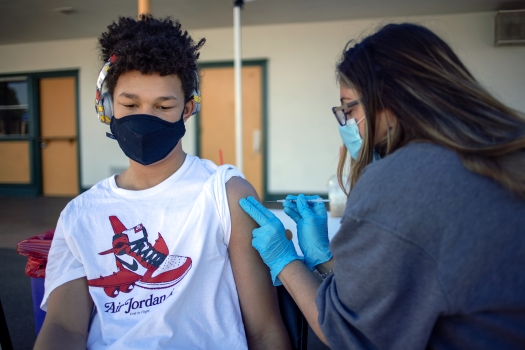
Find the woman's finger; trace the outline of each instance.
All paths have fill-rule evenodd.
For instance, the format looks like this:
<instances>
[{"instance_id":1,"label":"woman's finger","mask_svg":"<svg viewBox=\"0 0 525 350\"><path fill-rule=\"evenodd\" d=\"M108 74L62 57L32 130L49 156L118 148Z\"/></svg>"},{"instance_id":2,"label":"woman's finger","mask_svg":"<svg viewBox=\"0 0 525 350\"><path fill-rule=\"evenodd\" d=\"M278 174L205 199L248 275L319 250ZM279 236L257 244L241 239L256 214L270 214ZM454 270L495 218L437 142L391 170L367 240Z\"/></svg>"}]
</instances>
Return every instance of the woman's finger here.
<instances>
[{"instance_id":1,"label":"woman's finger","mask_svg":"<svg viewBox=\"0 0 525 350\"><path fill-rule=\"evenodd\" d=\"M314 214L313 213L304 195L303 194L299 194L297 198L297 207L301 216L304 217L310 215Z\"/></svg>"},{"instance_id":2,"label":"woman's finger","mask_svg":"<svg viewBox=\"0 0 525 350\"><path fill-rule=\"evenodd\" d=\"M326 215L326 207L324 202L314 202L312 206L312 210L315 214L320 215Z\"/></svg>"},{"instance_id":3,"label":"woman's finger","mask_svg":"<svg viewBox=\"0 0 525 350\"><path fill-rule=\"evenodd\" d=\"M302 218L298 211L297 206L291 207L284 206L284 212L297 224Z\"/></svg>"},{"instance_id":4,"label":"woman's finger","mask_svg":"<svg viewBox=\"0 0 525 350\"><path fill-rule=\"evenodd\" d=\"M255 197L249 196L247 199L257 210L269 220L276 218L276 216L272 213L254 198Z\"/></svg>"},{"instance_id":5,"label":"woman's finger","mask_svg":"<svg viewBox=\"0 0 525 350\"><path fill-rule=\"evenodd\" d=\"M244 211L255 221L261 226L262 226L266 225L269 221L269 220L265 214L260 211L257 207L252 204L249 200L242 198L239 202L239 204Z\"/></svg>"}]
</instances>

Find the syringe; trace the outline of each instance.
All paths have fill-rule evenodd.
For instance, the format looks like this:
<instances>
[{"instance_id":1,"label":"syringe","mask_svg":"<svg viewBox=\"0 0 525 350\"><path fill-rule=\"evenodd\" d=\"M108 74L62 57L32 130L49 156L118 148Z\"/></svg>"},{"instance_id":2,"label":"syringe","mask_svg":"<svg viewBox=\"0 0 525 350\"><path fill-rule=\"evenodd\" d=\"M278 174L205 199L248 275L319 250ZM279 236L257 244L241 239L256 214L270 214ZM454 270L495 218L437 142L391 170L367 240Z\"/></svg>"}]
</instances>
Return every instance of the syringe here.
<instances>
[{"instance_id":1,"label":"syringe","mask_svg":"<svg viewBox=\"0 0 525 350\"><path fill-rule=\"evenodd\" d=\"M306 202L312 203L323 202L330 202L330 200L328 199L306 199ZM280 199L282 200L268 201L265 202L277 202L281 203L289 201L290 202L294 203L297 201L294 199Z\"/></svg>"}]
</instances>

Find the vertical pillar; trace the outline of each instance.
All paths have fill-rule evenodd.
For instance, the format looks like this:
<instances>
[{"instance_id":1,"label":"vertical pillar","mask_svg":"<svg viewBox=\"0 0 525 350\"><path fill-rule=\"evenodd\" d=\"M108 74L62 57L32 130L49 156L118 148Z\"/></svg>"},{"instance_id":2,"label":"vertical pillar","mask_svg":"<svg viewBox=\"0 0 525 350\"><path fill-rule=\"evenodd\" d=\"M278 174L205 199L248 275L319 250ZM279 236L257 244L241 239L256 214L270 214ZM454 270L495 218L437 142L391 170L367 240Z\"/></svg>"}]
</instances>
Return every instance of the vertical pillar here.
<instances>
[{"instance_id":1,"label":"vertical pillar","mask_svg":"<svg viewBox=\"0 0 525 350\"><path fill-rule=\"evenodd\" d=\"M142 14L150 14L151 12L151 1L149 0L138 0L138 16L140 16Z\"/></svg>"},{"instance_id":2,"label":"vertical pillar","mask_svg":"<svg viewBox=\"0 0 525 350\"><path fill-rule=\"evenodd\" d=\"M242 111L242 64L241 41L241 11L244 0L235 0L234 5L234 79L235 85L234 89L235 99L235 136L236 140L235 144L236 154L236 166L242 173L243 169L243 140Z\"/></svg>"}]
</instances>

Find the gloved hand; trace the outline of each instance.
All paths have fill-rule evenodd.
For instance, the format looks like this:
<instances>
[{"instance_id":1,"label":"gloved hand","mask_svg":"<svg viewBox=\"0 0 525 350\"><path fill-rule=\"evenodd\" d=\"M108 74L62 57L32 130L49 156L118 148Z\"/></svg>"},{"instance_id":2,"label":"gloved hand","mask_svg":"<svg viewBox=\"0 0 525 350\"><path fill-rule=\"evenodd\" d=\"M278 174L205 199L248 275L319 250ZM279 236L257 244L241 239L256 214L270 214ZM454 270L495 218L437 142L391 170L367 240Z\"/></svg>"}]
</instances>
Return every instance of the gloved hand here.
<instances>
[{"instance_id":1,"label":"gloved hand","mask_svg":"<svg viewBox=\"0 0 525 350\"><path fill-rule=\"evenodd\" d=\"M318 265L331 259L332 255L329 249L329 243L327 223L327 214L324 202L307 202L308 199L321 199L321 196L305 196L301 194L298 196L287 195L286 199L297 200L294 202L288 200L283 203L285 213L297 223L298 243L304 255L304 261L307 267L312 270Z\"/></svg>"},{"instance_id":2,"label":"gloved hand","mask_svg":"<svg viewBox=\"0 0 525 350\"><path fill-rule=\"evenodd\" d=\"M277 277L284 267L292 261L301 259L297 254L294 245L291 240L287 239L284 226L278 218L252 197L251 196L246 199L242 199L238 202L242 209L256 221L262 227L252 230L252 245L260 254L264 262L269 267L274 286L278 286L282 284Z\"/></svg>"}]
</instances>

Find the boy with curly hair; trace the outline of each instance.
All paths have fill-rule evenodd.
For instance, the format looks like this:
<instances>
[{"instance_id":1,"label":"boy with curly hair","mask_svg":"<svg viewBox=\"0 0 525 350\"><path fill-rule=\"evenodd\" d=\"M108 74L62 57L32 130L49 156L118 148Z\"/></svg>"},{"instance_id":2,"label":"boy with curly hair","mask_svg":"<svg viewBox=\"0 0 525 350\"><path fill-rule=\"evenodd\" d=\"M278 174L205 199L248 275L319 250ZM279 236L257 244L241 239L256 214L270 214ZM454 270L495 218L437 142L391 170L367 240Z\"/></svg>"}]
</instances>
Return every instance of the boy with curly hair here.
<instances>
[{"instance_id":1,"label":"boy with curly hair","mask_svg":"<svg viewBox=\"0 0 525 350\"><path fill-rule=\"evenodd\" d=\"M254 189L232 165L219 166L184 153L180 140L185 132L184 123L196 112L199 99L196 61L204 39L197 43L173 20L143 16L139 19L121 18L98 38L104 65L97 84L96 105L100 120L110 125L108 136L116 140L130 161L129 167L122 173L103 180L69 203L61 214L49 255L42 308L47 310L47 315L36 344L35 349L66 349L223 348L231 349L254 348L290 348L290 343L279 313L277 299L268 270L251 244L251 231L257 226L237 204L241 198L257 195Z\"/></svg>"}]
</instances>

